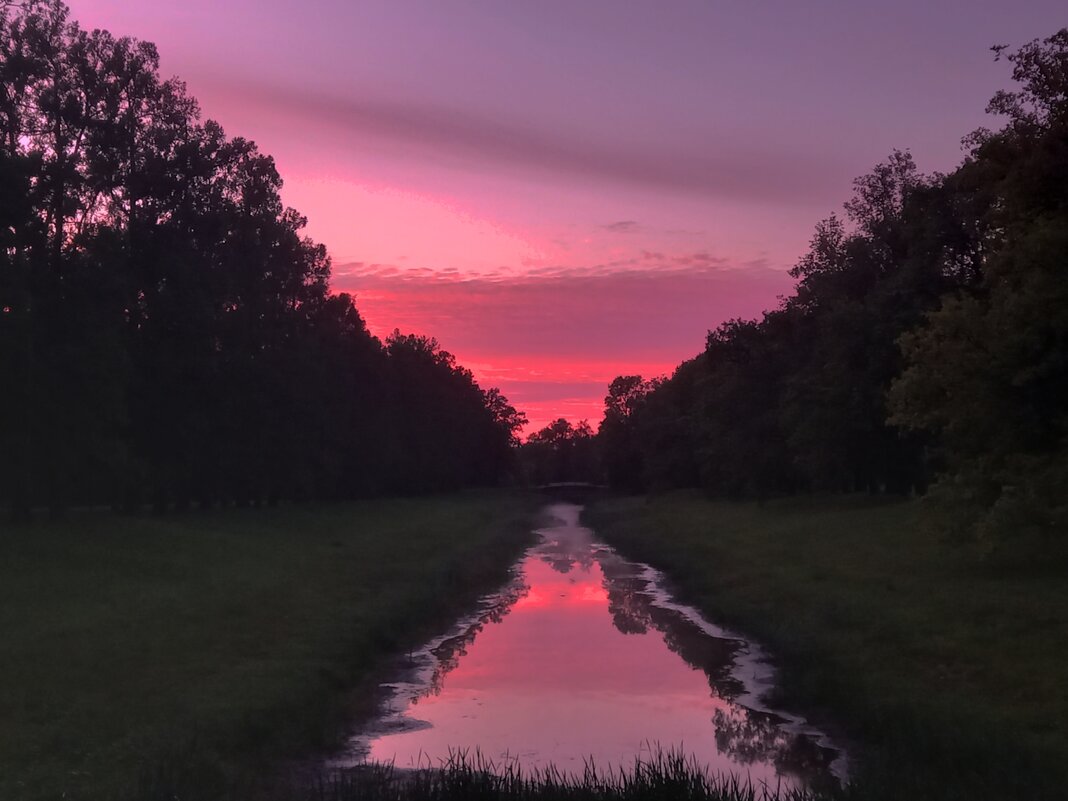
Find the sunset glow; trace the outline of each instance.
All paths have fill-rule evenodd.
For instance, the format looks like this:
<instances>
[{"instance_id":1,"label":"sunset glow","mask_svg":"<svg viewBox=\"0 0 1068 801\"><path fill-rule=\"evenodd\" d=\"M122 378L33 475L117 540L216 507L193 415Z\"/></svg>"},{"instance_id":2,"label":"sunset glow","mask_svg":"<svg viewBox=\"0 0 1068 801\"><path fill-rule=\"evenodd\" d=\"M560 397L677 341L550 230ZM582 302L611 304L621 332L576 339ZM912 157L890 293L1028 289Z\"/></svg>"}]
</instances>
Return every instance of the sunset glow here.
<instances>
[{"instance_id":1,"label":"sunset glow","mask_svg":"<svg viewBox=\"0 0 1068 801\"><path fill-rule=\"evenodd\" d=\"M1060 798L1068 781L1068 581L1068 21L1065 0L765 0L0 0L0 579L5 647L0 658L0 800L98 799L504 801L689 799L693 801Z\"/></svg>"},{"instance_id":2,"label":"sunset glow","mask_svg":"<svg viewBox=\"0 0 1068 801\"><path fill-rule=\"evenodd\" d=\"M1006 79L987 51L995 42L1028 40L1062 22L1063 6L1051 0L1015 12L998 3L899 4L890 16L853 3L766 4L681 3L663 7L607 3L455 4L344 3L339 0L160 4L73 0L72 13L88 27L102 26L158 43L165 73L183 76L207 115L274 155L286 183L282 197L309 218L308 234L327 245L335 263L335 290L352 292L372 331L381 337L396 329L433 335L486 385L496 385L539 426L556 417L600 419L606 383L619 374L659 375L701 350L706 332L727 318L756 316L790 289L788 270L804 250L814 223L837 208L852 182L895 147L911 147L922 170L949 170L960 160L959 133L981 125L990 89Z\"/></svg>"}]
</instances>

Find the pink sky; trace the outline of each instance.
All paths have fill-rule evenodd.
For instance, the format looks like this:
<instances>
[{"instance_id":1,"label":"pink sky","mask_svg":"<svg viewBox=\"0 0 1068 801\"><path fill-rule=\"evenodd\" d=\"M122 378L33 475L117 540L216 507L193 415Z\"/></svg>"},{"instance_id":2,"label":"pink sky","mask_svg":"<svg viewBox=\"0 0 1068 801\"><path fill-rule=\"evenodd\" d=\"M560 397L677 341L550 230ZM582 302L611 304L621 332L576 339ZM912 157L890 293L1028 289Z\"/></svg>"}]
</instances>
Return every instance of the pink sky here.
<instances>
[{"instance_id":1,"label":"pink sky","mask_svg":"<svg viewBox=\"0 0 1068 801\"><path fill-rule=\"evenodd\" d=\"M163 73L183 76L207 115L274 155L286 184L282 197L309 217L309 234L327 245L335 261L335 289L352 291L373 332L383 336L394 328L433 335L487 386L496 385L539 426L558 416L598 421L607 384L616 374L661 374L701 350L706 332L727 318L757 314L791 289L786 272L803 251L816 221L837 209L849 194L850 182L898 147L911 149L924 170L950 170L960 159L959 139L984 120L985 101L1007 80L1007 66L993 63L988 47L1047 35L1067 23L1062 0L1007 3L989 0L739 3L722 0L679 0L670 4L605 0L532 2L371 0L184 0L67 0L82 24L153 41L160 46Z\"/></svg>"}]
</instances>

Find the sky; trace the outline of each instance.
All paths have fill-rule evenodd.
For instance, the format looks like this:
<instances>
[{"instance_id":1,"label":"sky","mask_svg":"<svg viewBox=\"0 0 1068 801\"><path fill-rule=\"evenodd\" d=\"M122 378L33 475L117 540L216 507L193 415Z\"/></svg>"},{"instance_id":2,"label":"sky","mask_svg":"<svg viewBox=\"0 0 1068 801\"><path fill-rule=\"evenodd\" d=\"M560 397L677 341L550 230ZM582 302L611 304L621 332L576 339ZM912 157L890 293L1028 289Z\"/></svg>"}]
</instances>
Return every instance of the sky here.
<instances>
[{"instance_id":1,"label":"sky","mask_svg":"<svg viewBox=\"0 0 1068 801\"><path fill-rule=\"evenodd\" d=\"M394 329L432 335L486 386L498 386L530 419L528 433L558 417L599 421L608 382L618 374L660 375L701 351L707 332L728 318L757 316L792 290L788 270L804 252L816 222L841 209L854 180L897 148L910 149L923 171L950 171L961 159L960 139L975 127L994 124L983 112L993 91L1009 86L1010 65L993 62L992 44L1019 45L1068 25L1064 0L835 0L660 0L422 0L67 0L81 24L156 42L163 73L183 78L205 114L275 157L284 182L283 199L308 217L308 234L328 247L334 263L334 289L352 293L373 334L384 336Z\"/></svg>"}]
</instances>

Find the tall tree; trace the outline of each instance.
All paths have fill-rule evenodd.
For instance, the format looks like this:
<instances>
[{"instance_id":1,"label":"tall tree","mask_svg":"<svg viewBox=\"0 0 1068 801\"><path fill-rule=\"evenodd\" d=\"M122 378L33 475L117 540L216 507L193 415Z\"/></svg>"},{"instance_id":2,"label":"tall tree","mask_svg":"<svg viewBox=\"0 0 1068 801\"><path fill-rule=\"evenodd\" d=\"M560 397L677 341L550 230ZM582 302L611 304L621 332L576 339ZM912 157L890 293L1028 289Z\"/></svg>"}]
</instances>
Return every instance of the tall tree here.
<instances>
[{"instance_id":1,"label":"tall tree","mask_svg":"<svg viewBox=\"0 0 1068 801\"><path fill-rule=\"evenodd\" d=\"M59 512L68 503L89 502L136 508L148 501L157 509L223 502L245 504L498 482L510 470L514 439L523 418L496 389L483 392L471 374L429 339L396 335L384 345L369 334L350 297L329 295L330 262L325 247L304 237L305 217L281 203L281 178L272 159L246 139L228 137L217 123L204 121L181 81L160 79L158 53L151 44L80 28L59 0L0 4L0 369L10 389L0 395L0 490L18 517L42 502Z\"/></svg>"},{"instance_id":2,"label":"tall tree","mask_svg":"<svg viewBox=\"0 0 1068 801\"><path fill-rule=\"evenodd\" d=\"M997 93L988 110L1008 117L1000 132L978 131L971 139L973 146L956 182L982 198L986 207L981 283L948 297L927 323L901 340L908 364L890 395L894 422L939 436L945 471L932 496L958 534L978 537L992 548L1015 548L1048 553L1053 544L1062 551L1068 541L1068 504L1063 490L1068 477L1068 414L1063 403L1068 394L1068 287L1065 255L1068 251L1068 28L1042 41L1033 41L1008 56L1019 90Z\"/></svg>"}]
</instances>

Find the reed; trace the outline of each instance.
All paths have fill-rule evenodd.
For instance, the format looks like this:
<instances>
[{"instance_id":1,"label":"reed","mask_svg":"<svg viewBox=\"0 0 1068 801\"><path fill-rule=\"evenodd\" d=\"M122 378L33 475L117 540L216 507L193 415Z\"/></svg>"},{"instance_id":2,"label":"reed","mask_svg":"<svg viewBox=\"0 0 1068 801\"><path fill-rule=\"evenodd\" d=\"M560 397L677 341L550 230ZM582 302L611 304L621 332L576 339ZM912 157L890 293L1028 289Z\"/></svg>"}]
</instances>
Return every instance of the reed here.
<instances>
[{"instance_id":1,"label":"reed","mask_svg":"<svg viewBox=\"0 0 1068 801\"><path fill-rule=\"evenodd\" d=\"M537 769L525 769L514 763L496 763L477 751L454 751L443 765L403 771L387 764L368 764L323 778L315 787L293 796L294 801L466 801L634 801L649 799L664 801L819 801L833 797L809 790L756 783L741 775L712 773L681 751L654 749L650 755L638 759L628 766L602 769L589 760L580 774L566 773L553 766Z\"/></svg>"}]
</instances>

